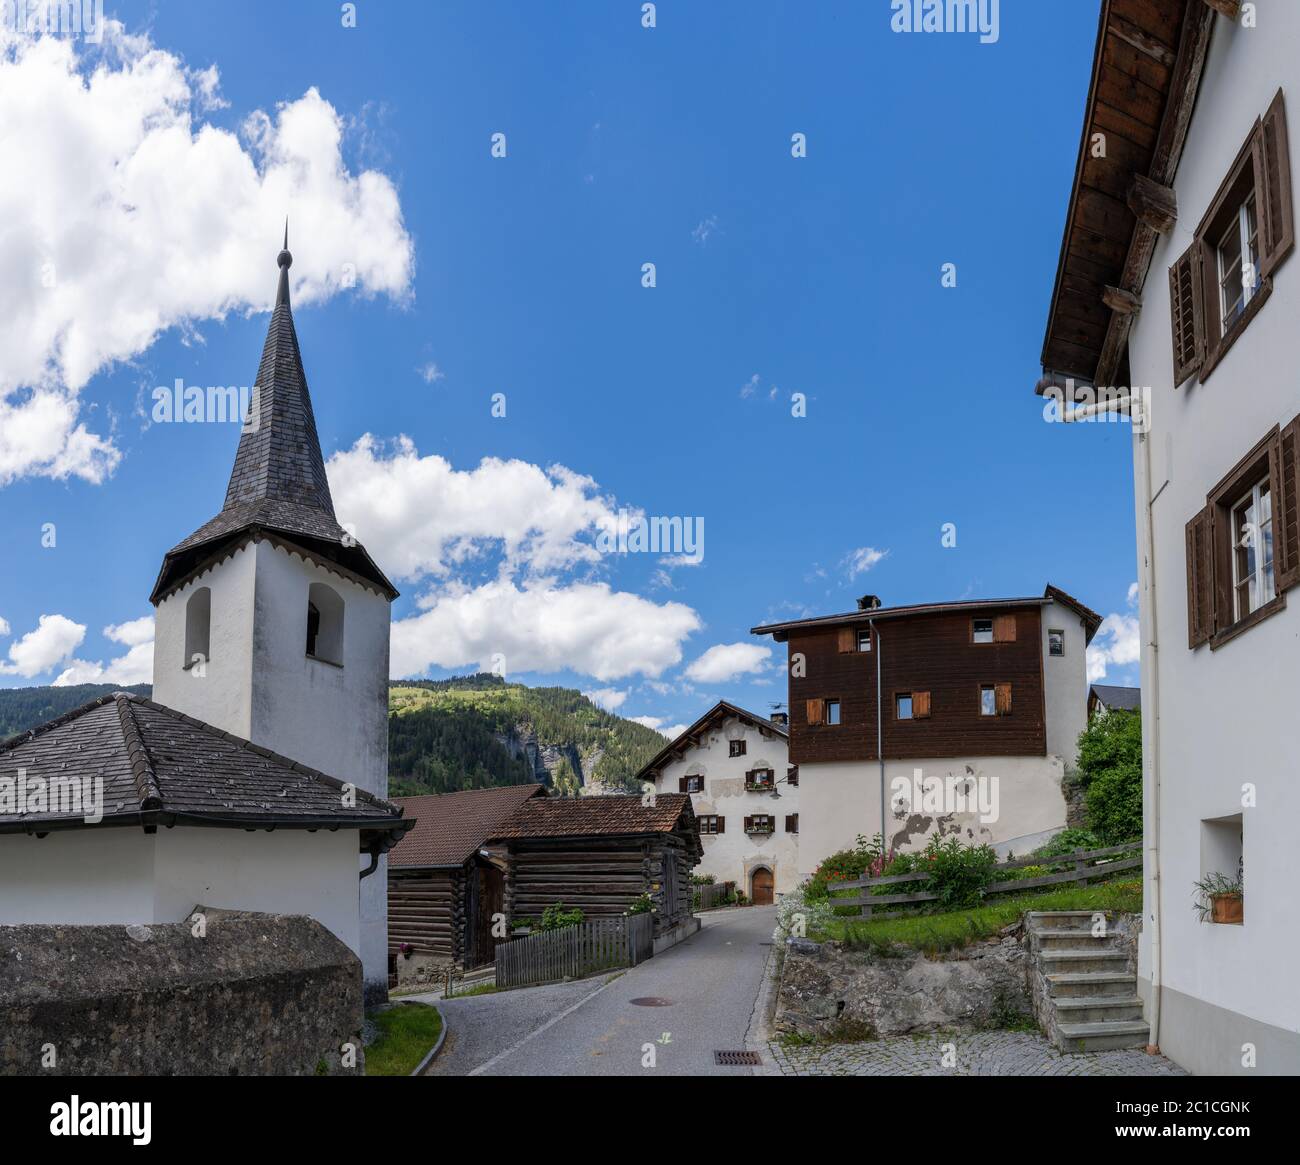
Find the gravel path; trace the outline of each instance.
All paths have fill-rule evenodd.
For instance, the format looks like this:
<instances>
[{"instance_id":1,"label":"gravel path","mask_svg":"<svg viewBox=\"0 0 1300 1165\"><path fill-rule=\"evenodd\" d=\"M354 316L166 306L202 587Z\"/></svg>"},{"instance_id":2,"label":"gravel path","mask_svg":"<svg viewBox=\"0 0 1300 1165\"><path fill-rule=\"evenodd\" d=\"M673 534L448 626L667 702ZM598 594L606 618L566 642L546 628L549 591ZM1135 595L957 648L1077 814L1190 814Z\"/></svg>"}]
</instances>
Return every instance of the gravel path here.
<instances>
[{"instance_id":1,"label":"gravel path","mask_svg":"<svg viewBox=\"0 0 1300 1165\"><path fill-rule=\"evenodd\" d=\"M773 1063L783 1075L896 1076L1151 1076L1186 1075L1181 1068L1163 1057L1147 1055L1142 1049L1126 1049L1077 1055L1061 1055L1041 1033L984 1032L889 1039L871 1042L820 1046L788 1047L773 1043L769 1047Z\"/></svg>"}]
</instances>

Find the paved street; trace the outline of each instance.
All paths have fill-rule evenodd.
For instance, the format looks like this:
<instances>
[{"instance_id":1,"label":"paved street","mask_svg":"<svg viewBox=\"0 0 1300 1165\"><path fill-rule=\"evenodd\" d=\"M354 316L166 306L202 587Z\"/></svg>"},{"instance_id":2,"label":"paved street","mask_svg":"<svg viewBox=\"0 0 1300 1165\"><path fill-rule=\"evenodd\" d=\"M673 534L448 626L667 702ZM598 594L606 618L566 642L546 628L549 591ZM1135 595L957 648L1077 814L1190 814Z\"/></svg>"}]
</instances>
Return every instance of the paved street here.
<instances>
[{"instance_id":1,"label":"paved street","mask_svg":"<svg viewBox=\"0 0 1300 1165\"><path fill-rule=\"evenodd\" d=\"M775 918L775 908L760 907L705 914L701 932L665 953L623 973L577 982L438 1002L450 1026L447 1044L433 1065L430 1075L596 1076L601 1075L746 1075L754 1069L715 1066L714 1050L742 1050L758 996ZM655 1067L642 1067L646 1044L653 1046ZM663 1006L646 1006L633 1000L665 1000Z\"/></svg>"},{"instance_id":2,"label":"paved street","mask_svg":"<svg viewBox=\"0 0 1300 1165\"><path fill-rule=\"evenodd\" d=\"M1150 1056L1138 1048L1063 1056L1041 1034L996 1031L990 1032L887 1039L873 1042L804 1047L786 1047L773 1043L768 1050L772 1062L782 1075L908 1076L1164 1076L1186 1074L1168 1059Z\"/></svg>"}]
</instances>

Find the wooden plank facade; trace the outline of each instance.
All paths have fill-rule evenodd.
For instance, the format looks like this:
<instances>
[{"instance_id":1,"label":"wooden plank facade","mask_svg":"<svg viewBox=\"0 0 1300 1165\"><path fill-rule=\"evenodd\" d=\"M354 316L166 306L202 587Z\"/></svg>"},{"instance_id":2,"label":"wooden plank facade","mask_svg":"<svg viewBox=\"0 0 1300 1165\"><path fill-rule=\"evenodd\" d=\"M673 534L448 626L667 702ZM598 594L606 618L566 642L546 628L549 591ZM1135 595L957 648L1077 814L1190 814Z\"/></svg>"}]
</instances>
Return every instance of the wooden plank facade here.
<instances>
[{"instance_id":1,"label":"wooden plank facade","mask_svg":"<svg viewBox=\"0 0 1300 1165\"><path fill-rule=\"evenodd\" d=\"M790 762L795 763L877 760L877 652L882 676L885 756L899 759L956 756L1032 756L1046 753L1040 606L1028 605L999 611L966 609L916 614L881 622L871 650L858 650L856 631L866 627L860 620L790 629L788 636L790 687ZM974 642L972 627L974 619L1003 619L996 642ZM992 686L1010 706L995 716L981 715L981 687ZM839 724L809 723L817 714L816 701L839 701ZM898 719L895 702L900 694L914 694L914 719Z\"/></svg>"}]
</instances>

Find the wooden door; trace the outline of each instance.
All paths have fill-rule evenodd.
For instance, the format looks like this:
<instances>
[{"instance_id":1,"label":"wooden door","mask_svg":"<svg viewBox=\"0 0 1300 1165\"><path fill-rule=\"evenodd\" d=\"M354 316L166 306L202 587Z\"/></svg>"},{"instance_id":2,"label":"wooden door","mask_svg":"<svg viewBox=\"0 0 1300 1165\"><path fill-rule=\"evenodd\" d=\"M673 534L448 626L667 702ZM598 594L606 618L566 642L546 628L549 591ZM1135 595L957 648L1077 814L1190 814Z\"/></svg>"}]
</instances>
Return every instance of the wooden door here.
<instances>
[{"instance_id":1,"label":"wooden door","mask_svg":"<svg viewBox=\"0 0 1300 1165\"><path fill-rule=\"evenodd\" d=\"M477 900L474 923L474 931L470 962L472 966L481 966L493 962L496 940L492 934L494 915L502 914L504 899L504 879L500 870L490 865L477 866Z\"/></svg>"},{"instance_id":2,"label":"wooden door","mask_svg":"<svg viewBox=\"0 0 1300 1165\"><path fill-rule=\"evenodd\" d=\"M754 871L751 881L751 901L753 905L771 905L774 901L774 880L772 872L765 868L760 868Z\"/></svg>"}]
</instances>

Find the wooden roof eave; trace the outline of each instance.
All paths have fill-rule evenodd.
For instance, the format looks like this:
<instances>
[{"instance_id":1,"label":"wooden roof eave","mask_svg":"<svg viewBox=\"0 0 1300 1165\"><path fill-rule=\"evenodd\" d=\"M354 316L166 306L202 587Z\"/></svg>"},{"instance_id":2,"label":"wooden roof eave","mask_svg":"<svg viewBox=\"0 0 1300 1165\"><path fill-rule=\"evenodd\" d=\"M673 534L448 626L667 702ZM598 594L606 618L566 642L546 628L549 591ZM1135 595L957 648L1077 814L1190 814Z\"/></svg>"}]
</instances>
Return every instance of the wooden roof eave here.
<instances>
[{"instance_id":1,"label":"wooden roof eave","mask_svg":"<svg viewBox=\"0 0 1300 1165\"><path fill-rule=\"evenodd\" d=\"M1187 0L1160 124L1148 168L1132 172L1127 201L1134 218L1123 264L1114 285L1103 286L1101 297L1110 314L1099 350L1092 360L1090 351L1062 339L1062 295L1076 227L1088 151L1095 123L1107 35L1112 35L1144 52L1166 59L1157 46L1139 44L1139 31L1114 10L1113 0L1104 0L1085 120L1042 355L1043 376L1035 390L1041 395L1053 389L1065 389L1064 379L1073 377L1089 385L1111 385L1119 373L1127 374L1127 342L1154 254L1157 236L1172 230L1177 212L1172 186L1185 143L1213 31L1215 9L1203 0ZM1053 354L1065 354L1078 364L1064 364Z\"/></svg>"}]
</instances>

